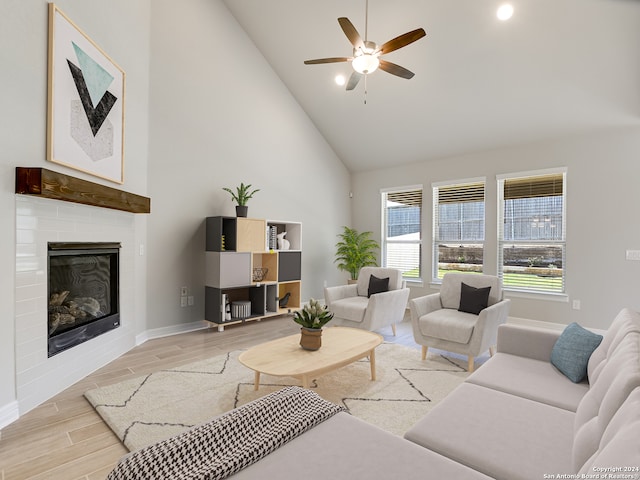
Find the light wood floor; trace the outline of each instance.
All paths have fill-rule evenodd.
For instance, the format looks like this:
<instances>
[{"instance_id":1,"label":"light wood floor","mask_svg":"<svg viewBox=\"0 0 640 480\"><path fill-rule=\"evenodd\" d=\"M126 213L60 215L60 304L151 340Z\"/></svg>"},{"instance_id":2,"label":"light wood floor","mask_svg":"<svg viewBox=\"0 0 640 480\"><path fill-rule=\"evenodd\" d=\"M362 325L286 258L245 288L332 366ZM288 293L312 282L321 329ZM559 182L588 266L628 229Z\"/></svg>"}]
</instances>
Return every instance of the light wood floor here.
<instances>
[{"instance_id":1,"label":"light wood floor","mask_svg":"<svg viewBox=\"0 0 640 480\"><path fill-rule=\"evenodd\" d=\"M160 370L174 367L234 350L243 349L268 340L299 332L299 327L288 317L281 317L258 322L250 322L244 325L231 326L220 332L213 328L147 341L26 414L0 432L0 480L25 480L29 479L66 480L103 480L121 456L128 452L83 396L84 391ZM385 336L385 340L419 348L414 342L409 322L405 321L398 325L397 337L392 337L390 328L378 332Z\"/></svg>"}]
</instances>

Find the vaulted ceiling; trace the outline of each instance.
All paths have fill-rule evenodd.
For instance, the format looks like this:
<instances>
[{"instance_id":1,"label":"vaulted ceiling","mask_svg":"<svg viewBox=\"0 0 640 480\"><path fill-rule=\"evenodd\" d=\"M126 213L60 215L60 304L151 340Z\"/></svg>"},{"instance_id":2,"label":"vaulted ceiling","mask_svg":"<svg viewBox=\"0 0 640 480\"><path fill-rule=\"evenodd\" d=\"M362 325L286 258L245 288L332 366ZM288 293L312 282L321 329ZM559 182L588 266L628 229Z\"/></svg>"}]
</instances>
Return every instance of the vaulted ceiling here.
<instances>
[{"instance_id":1,"label":"vaulted ceiling","mask_svg":"<svg viewBox=\"0 0 640 480\"><path fill-rule=\"evenodd\" d=\"M306 59L351 56L352 47L339 25L337 17L348 17L361 35L365 36L365 0L223 0L245 31L350 171L360 171L423 161L610 128L640 125L640 0L509 0L515 11L510 21L500 21L495 16L500 0L369 0L368 39L380 43L422 26L428 36L383 57L416 73L410 81L379 70L367 76L367 97L363 80L352 92L335 84L334 77L340 73L348 78L352 70L350 63L303 65Z\"/></svg>"}]
</instances>

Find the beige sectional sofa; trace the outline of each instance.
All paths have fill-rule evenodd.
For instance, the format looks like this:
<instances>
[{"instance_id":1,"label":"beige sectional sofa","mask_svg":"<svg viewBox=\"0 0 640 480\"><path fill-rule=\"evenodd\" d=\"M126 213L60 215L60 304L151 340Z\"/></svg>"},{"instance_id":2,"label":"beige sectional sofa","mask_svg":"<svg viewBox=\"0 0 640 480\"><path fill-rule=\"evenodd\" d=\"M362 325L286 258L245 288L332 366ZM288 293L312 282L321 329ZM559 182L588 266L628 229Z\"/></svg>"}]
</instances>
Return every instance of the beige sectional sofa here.
<instances>
[{"instance_id":1,"label":"beige sectional sofa","mask_svg":"<svg viewBox=\"0 0 640 480\"><path fill-rule=\"evenodd\" d=\"M499 327L497 353L407 432L404 438L392 435L343 412L335 414L229 478L247 480L271 478L308 480L417 478L424 479L498 479L617 478L640 479L640 313L624 308L618 315L589 359L588 382L573 383L550 363L551 353L562 332L507 324ZM192 477L183 478L217 478L213 476ZM133 478L123 475L109 478Z\"/></svg>"},{"instance_id":2,"label":"beige sectional sofa","mask_svg":"<svg viewBox=\"0 0 640 480\"><path fill-rule=\"evenodd\" d=\"M413 442L491 477L501 479L586 478L640 478L640 345L640 314L625 308L618 315L589 359L588 368L588 382L574 384L550 363L551 352L561 332L503 324L499 329L497 354L405 434L405 438Z\"/></svg>"}]
</instances>

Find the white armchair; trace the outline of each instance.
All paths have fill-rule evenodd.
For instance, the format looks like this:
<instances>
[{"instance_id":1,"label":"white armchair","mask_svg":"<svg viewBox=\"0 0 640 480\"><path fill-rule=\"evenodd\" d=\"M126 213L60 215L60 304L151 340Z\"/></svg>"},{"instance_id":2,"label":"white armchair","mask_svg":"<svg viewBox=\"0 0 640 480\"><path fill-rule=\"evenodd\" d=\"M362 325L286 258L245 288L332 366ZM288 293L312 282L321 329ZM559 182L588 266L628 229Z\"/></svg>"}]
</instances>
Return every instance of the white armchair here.
<instances>
[{"instance_id":1,"label":"white armchair","mask_svg":"<svg viewBox=\"0 0 640 480\"><path fill-rule=\"evenodd\" d=\"M468 371L473 372L475 357L489 349L491 356L497 341L497 326L506 322L509 312L510 300L502 298L502 290L499 278L495 276L477 274L449 273L444 275L440 292L413 299L409 302L414 340L422 346L422 360L426 358L428 346L468 356ZM486 307L477 314L457 310L461 307L462 282L473 288L483 288L490 287Z\"/></svg>"},{"instance_id":2,"label":"white armchair","mask_svg":"<svg viewBox=\"0 0 640 480\"><path fill-rule=\"evenodd\" d=\"M357 284L353 284L324 288L325 302L328 308L334 315L331 325L348 326L373 331L391 325L394 336L396 333L395 324L403 319L406 310L409 292L402 277L402 272L398 269L379 267L363 267L359 272ZM371 274L380 279L389 278L388 290L368 296Z\"/></svg>"}]
</instances>

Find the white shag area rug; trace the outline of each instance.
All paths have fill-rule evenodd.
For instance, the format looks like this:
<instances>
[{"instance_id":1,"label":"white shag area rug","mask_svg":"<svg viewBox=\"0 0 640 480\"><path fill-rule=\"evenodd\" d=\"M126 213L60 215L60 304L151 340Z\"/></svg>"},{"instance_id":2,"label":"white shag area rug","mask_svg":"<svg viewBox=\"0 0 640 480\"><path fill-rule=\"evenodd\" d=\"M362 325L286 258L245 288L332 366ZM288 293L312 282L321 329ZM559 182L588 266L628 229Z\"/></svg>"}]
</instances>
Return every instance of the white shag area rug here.
<instances>
[{"instance_id":1,"label":"white shag area rug","mask_svg":"<svg viewBox=\"0 0 640 480\"><path fill-rule=\"evenodd\" d=\"M104 420L131 452L176 434L250 401L288 385L299 385L298 381L292 378L262 375L259 391L254 391L254 372L238 362L239 351L232 352L173 369L160 371L141 377L87 391L84 395ZM351 414L396 435L402 435L468 376L466 370L448 358L430 354L425 361L420 360L420 350L384 342L376 350L376 381L371 381L369 361L364 359L322 376L312 382L311 389L329 401L345 406Z\"/></svg>"}]
</instances>

